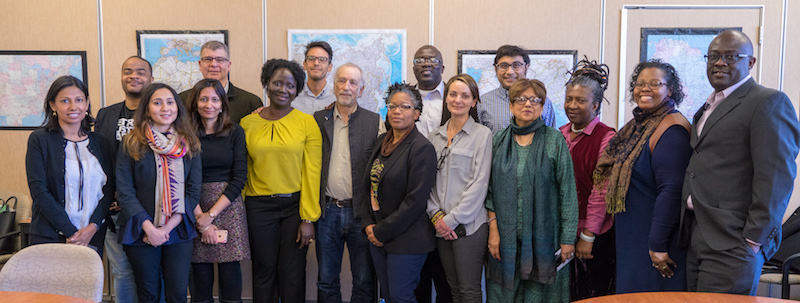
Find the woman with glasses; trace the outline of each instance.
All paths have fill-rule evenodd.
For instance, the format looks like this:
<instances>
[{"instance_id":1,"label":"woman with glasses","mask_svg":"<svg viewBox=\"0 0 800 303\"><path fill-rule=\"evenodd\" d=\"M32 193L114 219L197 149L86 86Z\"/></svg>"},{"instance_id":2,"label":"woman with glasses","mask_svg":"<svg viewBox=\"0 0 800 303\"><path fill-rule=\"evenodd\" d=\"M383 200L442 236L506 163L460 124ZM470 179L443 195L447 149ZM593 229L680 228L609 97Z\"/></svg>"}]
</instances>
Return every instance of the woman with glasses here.
<instances>
[{"instance_id":1,"label":"woman with glasses","mask_svg":"<svg viewBox=\"0 0 800 303\"><path fill-rule=\"evenodd\" d=\"M105 138L91 131L94 120L92 116L87 86L80 80L71 76L62 76L54 81L47 92L44 102L45 119L42 127L31 133L29 137L26 158L26 169L29 188L33 199L30 244L53 243L65 243L91 247L96 250L101 258L105 231L103 222L114 194L114 187L112 158L114 154Z\"/></svg>"},{"instance_id":2,"label":"woman with glasses","mask_svg":"<svg viewBox=\"0 0 800 303\"><path fill-rule=\"evenodd\" d=\"M593 173L599 157L615 133L614 129L600 122L599 113L608 81L609 71L606 65L585 59L578 62L566 87L566 95L564 109L570 122L559 128L565 138L572 158L579 206L578 234L575 254L577 259L570 263L571 278L570 282L571 300L575 301L591 297L613 294L615 290L614 235L612 228L613 217L605 212L605 192L592 192L593 184ZM590 203L599 204L592 213L586 212Z\"/></svg>"},{"instance_id":3,"label":"woman with glasses","mask_svg":"<svg viewBox=\"0 0 800 303\"><path fill-rule=\"evenodd\" d=\"M315 235L313 222L321 216L319 199L322 156L322 139L319 127L313 117L293 108L291 104L303 88L306 75L298 63L281 59L270 59L262 66L261 80L269 99L269 105L259 112L244 117L241 122L246 138L248 175L245 190L245 205L253 266L253 292L255 302L305 302L305 274L307 250Z\"/></svg>"},{"instance_id":4,"label":"woman with glasses","mask_svg":"<svg viewBox=\"0 0 800 303\"><path fill-rule=\"evenodd\" d=\"M469 114L479 101L478 86L472 77L466 74L459 74L449 80L444 89L445 103L452 117L428 136L435 149L438 158L436 181L427 204L427 212L436 231L438 249L454 302L482 302L481 281L483 265L487 251L486 243L488 235L487 216L484 204L491 168L491 129L478 123Z\"/></svg>"},{"instance_id":5,"label":"woman with glasses","mask_svg":"<svg viewBox=\"0 0 800 303\"><path fill-rule=\"evenodd\" d=\"M430 142L416 130L415 123L422 111L422 97L415 87L405 83L396 83L388 88L386 100L388 110L387 118L390 129L378 138L369 160L366 182L370 193L370 203L363 203L361 211L362 224L370 244L370 251L380 285L382 294L387 302L417 302L414 293L420 279L420 272L429 252L435 248L435 240L433 228L425 212L436 173L436 157L434 149Z\"/></svg>"},{"instance_id":6,"label":"woman with glasses","mask_svg":"<svg viewBox=\"0 0 800 303\"><path fill-rule=\"evenodd\" d=\"M546 92L543 82L536 80L520 79L509 88L510 106L512 117L510 126L495 135L493 141L491 176L485 205L488 210L489 231L488 246L490 254L487 270L487 302L569 302L569 269L558 270L558 266L572 258L578 221L578 208L572 162L566 142L560 132L545 125L541 118Z\"/></svg>"},{"instance_id":7,"label":"woman with glasses","mask_svg":"<svg viewBox=\"0 0 800 303\"><path fill-rule=\"evenodd\" d=\"M247 176L247 152L243 128L231 121L229 101L223 86L217 79L203 79L196 84L190 93L186 104L199 138L202 150L203 180L199 204L194 211L197 221L196 225L200 236L194 239L192 259L192 302L213 302L214 264L216 262L219 275L219 297L222 302L241 302L242 280L240 261L251 258L244 205L241 195Z\"/></svg>"},{"instance_id":8,"label":"woman with glasses","mask_svg":"<svg viewBox=\"0 0 800 303\"><path fill-rule=\"evenodd\" d=\"M629 89L637 106L633 111L634 118L626 124L612 139L599 159L594 175L595 190L606 190L605 205L589 205L589 212L593 212L592 207L604 207L608 213L614 215L617 269L616 293L623 293L649 291L686 291L686 253L678 248L677 241L681 207L681 195L684 176L691 152L689 141L689 121L675 108L683 99L681 82L674 67L657 59L637 64L632 74Z\"/></svg>"}]
</instances>

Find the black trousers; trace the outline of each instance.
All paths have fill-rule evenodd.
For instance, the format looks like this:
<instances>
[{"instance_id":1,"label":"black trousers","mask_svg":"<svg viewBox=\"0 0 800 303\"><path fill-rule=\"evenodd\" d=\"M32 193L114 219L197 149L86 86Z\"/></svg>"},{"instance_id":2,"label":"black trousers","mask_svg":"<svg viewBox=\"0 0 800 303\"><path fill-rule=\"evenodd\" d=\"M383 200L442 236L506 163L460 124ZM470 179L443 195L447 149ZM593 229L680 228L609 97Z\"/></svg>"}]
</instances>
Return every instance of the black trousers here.
<instances>
[{"instance_id":1,"label":"black trousers","mask_svg":"<svg viewBox=\"0 0 800 303\"><path fill-rule=\"evenodd\" d=\"M571 277L570 282L570 300L575 301L600 296L614 294L616 287L616 260L615 231L613 227L605 233L597 236L592 248L592 253L593 259L589 259L581 260L576 258L569 264Z\"/></svg>"},{"instance_id":2,"label":"black trousers","mask_svg":"<svg viewBox=\"0 0 800 303\"><path fill-rule=\"evenodd\" d=\"M443 266L437 249L428 254L426 261L423 266L420 276L420 283L414 292L418 302L421 303L431 303L432 291L432 283L436 290L436 303L452 303L453 301L451 289L447 281Z\"/></svg>"},{"instance_id":3,"label":"black trousers","mask_svg":"<svg viewBox=\"0 0 800 303\"><path fill-rule=\"evenodd\" d=\"M266 302L299 303L305 303L305 273L307 246L301 249L296 241L298 229L301 222L299 215L299 193L295 193L290 197L274 197L264 196L246 197L245 203L249 232L252 262L254 303Z\"/></svg>"}]
</instances>

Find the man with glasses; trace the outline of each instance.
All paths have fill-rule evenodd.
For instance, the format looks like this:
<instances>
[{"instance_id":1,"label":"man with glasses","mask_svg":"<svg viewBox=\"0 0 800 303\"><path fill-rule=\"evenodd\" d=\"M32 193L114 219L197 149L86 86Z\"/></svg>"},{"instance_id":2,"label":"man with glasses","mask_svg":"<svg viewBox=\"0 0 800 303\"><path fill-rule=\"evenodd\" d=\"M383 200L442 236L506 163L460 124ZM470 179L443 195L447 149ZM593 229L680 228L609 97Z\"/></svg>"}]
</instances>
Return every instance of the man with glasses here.
<instances>
[{"instance_id":1,"label":"man with glasses","mask_svg":"<svg viewBox=\"0 0 800 303\"><path fill-rule=\"evenodd\" d=\"M423 109L416 124L417 130L428 139L429 133L434 132L451 116L444 103L444 83L442 79L444 68L442 56L439 50L431 45L424 45L416 51L413 61L413 70L422 99ZM435 248L428 256L421 271L420 282L415 292L418 302L424 303L431 302L432 286L435 286L437 295L437 303L452 302L452 298L450 290L438 252Z\"/></svg>"},{"instance_id":2,"label":"man with glasses","mask_svg":"<svg viewBox=\"0 0 800 303\"><path fill-rule=\"evenodd\" d=\"M231 64L228 47L224 43L217 41L209 41L202 45L200 52L199 68L204 78L216 79L221 82L226 91L229 102L229 106L230 110L229 115L232 121L238 124L242 118L263 105L261 98L251 93L236 87L229 80L229 75ZM185 103L188 99L191 89L178 94Z\"/></svg>"},{"instance_id":3,"label":"man with glasses","mask_svg":"<svg viewBox=\"0 0 800 303\"><path fill-rule=\"evenodd\" d=\"M333 81L333 94L337 97L333 108L317 111L314 115L322 134L322 168L320 194L322 215L316 225L316 253L319 264L318 293L318 302L335 303L342 303L340 279L343 251L346 243L349 252L353 286L350 302L375 302L374 269L370 255L368 237L362 232L360 215L361 203L369 203L368 189L365 182L360 182L367 167L370 154L363 152L372 148L379 134L385 131L379 115L358 106L357 100L362 94L364 90L362 71L359 67L351 63L347 63L337 68Z\"/></svg>"},{"instance_id":4,"label":"man with glasses","mask_svg":"<svg viewBox=\"0 0 800 303\"><path fill-rule=\"evenodd\" d=\"M781 220L793 189L800 132L795 111L791 102L784 93L758 85L748 73L756 61L751 40L741 31L728 30L715 37L708 48L707 63L707 74L714 91L701 110L695 114L690 135L690 144L694 152L686 170L683 188L684 207L681 222L680 244L688 246L687 263L687 278L689 291L713 292L755 295L763 263L776 252L781 240Z\"/></svg>"},{"instance_id":5,"label":"man with glasses","mask_svg":"<svg viewBox=\"0 0 800 303\"><path fill-rule=\"evenodd\" d=\"M321 110L330 105L336 101L336 97L327 83L327 75L332 71L332 65L331 61L333 52L331 47L327 42L321 41L312 41L306 47L305 56L302 65L307 74L307 82L302 92L300 92L292 103L292 107L305 113L312 115L317 111Z\"/></svg>"},{"instance_id":6,"label":"man with glasses","mask_svg":"<svg viewBox=\"0 0 800 303\"><path fill-rule=\"evenodd\" d=\"M481 123L491 129L493 135L509 126L511 117L509 94L508 90L514 82L520 79L526 79L526 74L530 64L530 59L526 51L522 48L518 46L508 45L503 45L497 50L494 64L497 78L501 86L480 96L480 101L477 106L478 116ZM555 122L555 115L553 109L552 103L547 97L543 107L541 118L547 126L556 127Z\"/></svg>"}]
</instances>

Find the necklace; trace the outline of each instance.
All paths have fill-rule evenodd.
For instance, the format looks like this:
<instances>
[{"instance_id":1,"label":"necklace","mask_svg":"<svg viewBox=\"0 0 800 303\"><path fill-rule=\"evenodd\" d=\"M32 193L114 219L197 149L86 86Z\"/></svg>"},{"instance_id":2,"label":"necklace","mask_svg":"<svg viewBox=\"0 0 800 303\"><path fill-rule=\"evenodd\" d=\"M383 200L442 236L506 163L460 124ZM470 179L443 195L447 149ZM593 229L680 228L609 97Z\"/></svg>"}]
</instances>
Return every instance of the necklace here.
<instances>
[{"instance_id":1,"label":"necklace","mask_svg":"<svg viewBox=\"0 0 800 303\"><path fill-rule=\"evenodd\" d=\"M515 135L515 141L521 146L527 146L531 144L533 139L534 133L531 133L529 139L524 143L521 142L521 137L522 139L523 135Z\"/></svg>"},{"instance_id":2,"label":"necklace","mask_svg":"<svg viewBox=\"0 0 800 303\"><path fill-rule=\"evenodd\" d=\"M578 129L575 128L575 124L573 124L575 123L571 124L571 131L574 133L581 133L587 128L585 127Z\"/></svg>"}]
</instances>

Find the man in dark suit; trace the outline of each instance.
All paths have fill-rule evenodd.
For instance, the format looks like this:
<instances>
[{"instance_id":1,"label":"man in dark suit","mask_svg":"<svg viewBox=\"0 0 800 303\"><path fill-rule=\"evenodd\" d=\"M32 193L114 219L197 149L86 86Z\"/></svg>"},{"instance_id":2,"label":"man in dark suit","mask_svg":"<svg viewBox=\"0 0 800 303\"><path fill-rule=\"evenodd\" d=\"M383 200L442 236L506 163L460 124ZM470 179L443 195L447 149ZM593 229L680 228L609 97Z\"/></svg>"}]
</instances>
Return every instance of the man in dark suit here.
<instances>
[{"instance_id":1,"label":"man in dark suit","mask_svg":"<svg viewBox=\"0 0 800 303\"><path fill-rule=\"evenodd\" d=\"M787 207L796 174L795 159L798 153L798 139L800 135L796 113L788 97L784 93L758 85L748 74L756 61L750 39L742 32L730 30L719 34L710 44L707 57L707 75L715 91L704 106L694 117L690 141L693 152L685 177L683 195L685 201L681 226L681 242L689 246L687 266L689 291L698 291L755 295L762 266L777 250L781 240L781 219Z\"/></svg>"},{"instance_id":2,"label":"man in dark suit","mask_svg":"<svg viewBox=\"0 0 800 303\"><path fill-rule=\"evenodd\" d=\"M261 98L240 88L234 86L229 80L229 75L231 64L228 47L224 43L217 41L209 41L202 45L200 52L199 68L204 78L208 78L215 79L221 82L226 91L229 102L229 115L232 121L238 124L242 118L263 105ZM186 103L192 89L190 89L178 94L182 101Z\"/></svg>"},{"instance_id":3,"label":"man in dark suit","mask_svg":"<svg viewBox=\"0 0 800 303\"><path fill-rule=\"evenodd\" d=\"M374 270L369 251L369 243L366 236L362 231L360 210L363 203L369 204L369 194L365 182L361 182L367 167L372 148L376 141L382 125L379 115L366 109L359 107L357 101L364 91L362 72L359 67L350 62L338 67L335 73L333 92L337 99L333 108L315 112L314 117L320 128L323 140L322 148L323 152L320 188L320 203L322 214L316 225L316 251L319 264L318 295L319 302L342 303L340 279L343 251L346 243L349 252L353 285L350 302L375 302Z\"/></svg>"}]
</instances>

